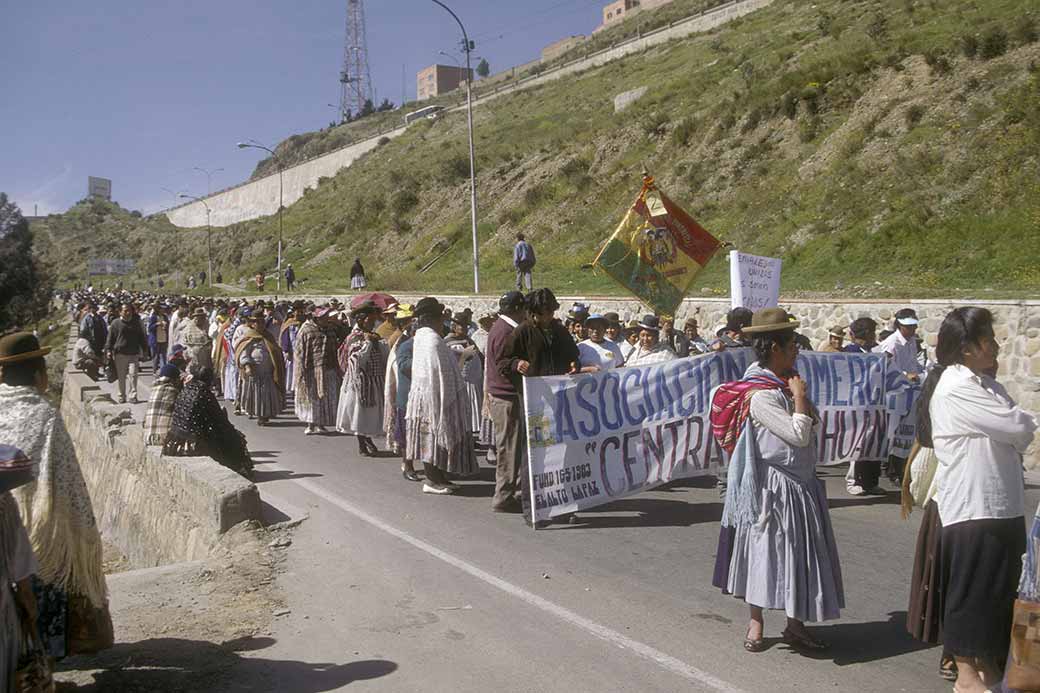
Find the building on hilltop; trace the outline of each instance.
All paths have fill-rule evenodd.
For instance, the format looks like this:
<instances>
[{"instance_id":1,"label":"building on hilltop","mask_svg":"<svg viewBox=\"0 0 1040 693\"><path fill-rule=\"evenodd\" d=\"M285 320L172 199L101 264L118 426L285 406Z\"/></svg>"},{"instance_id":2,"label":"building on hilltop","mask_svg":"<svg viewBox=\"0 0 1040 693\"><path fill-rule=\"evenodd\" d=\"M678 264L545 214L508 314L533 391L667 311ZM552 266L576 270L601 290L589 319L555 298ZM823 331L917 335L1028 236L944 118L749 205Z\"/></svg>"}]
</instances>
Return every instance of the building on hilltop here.
<instances>
[{"instance_id":1,"label":"building on hilltop","mask_svg":"<svg viewBox=\"0 0 1040 693\"><path fill-rule=\"evenodd\" d=\"M417 97L419 101L455 90L469 79L472 79L473 71L460 67L435 64L417 72Z\"/></svg>"},{"instance_id":2,"label":"building on hilltop","mask_svg":"<svg viewBox=\"0 0 1040 693\"><path fill-rule=\"evenodd\" d=\"M629 16L643 10L652 10L670 3L674 0L616 0L602 7L602 22L592 33L597 33L624 20Z\"/></svg>"},{"instance_id":3,"label":"building on hilltop","mask_svg":"<svg viewBox=\"0 0 1040 693\"><path fill-rule=\"evenodd\" d=\"M585 35L574 35L559 40L544 47L541 51L541 62L548 62L556 58L582 43L586 41Z\"/></svg>"}]
</instances>

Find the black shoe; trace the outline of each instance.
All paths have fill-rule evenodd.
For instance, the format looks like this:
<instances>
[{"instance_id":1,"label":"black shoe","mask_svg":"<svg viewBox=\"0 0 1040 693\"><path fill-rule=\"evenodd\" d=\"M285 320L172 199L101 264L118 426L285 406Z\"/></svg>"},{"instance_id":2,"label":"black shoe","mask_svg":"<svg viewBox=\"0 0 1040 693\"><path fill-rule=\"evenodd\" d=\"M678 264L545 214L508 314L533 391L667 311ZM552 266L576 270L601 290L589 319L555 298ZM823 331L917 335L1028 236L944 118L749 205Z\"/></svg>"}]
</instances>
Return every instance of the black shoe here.
<instances>
[{"instance_id":1,"label":"black shoe","mask_svg":"<svg viewBox=\"0 0 1040 693\"><path fill-rule=\"evenodd\" d=\"M402 470L402 474L403 478L409 481L416 482L422 481L415 471L404 469L406 470Z\"/></svg>"},{"instance_id":2,"label":"black shoe","mask_svg":"<svg viewBox=\"0 0 1040 693\"><path fill-rule=\"evenodd\" d=\"M521 513L522 511L521 503L514 500L507 500L507 501L498 505L493 505L491 510L495 513L508 513L512 514Z\"/></svg>"}]
</instances>

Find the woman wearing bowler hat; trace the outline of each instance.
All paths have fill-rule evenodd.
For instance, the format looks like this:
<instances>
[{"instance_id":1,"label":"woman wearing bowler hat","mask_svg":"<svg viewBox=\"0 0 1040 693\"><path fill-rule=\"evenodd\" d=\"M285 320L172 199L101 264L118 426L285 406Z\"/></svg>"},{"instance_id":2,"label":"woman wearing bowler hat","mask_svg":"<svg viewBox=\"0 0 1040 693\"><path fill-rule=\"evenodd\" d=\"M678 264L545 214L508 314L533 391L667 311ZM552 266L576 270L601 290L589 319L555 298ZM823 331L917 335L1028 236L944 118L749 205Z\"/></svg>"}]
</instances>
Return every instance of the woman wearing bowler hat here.
<instances>
[{"instance_id":1,"label":"woman wearing bowler hat","mask_svg":"<svg viewBox=\"0 0 1040 693\"><path fill-rule=\"evenodd\" d=\"M844 603L842 575L823 483L816 477L817 447L813 428L819 422L814 405L809 401L805 383L794 369L799 350L793 330L798 326L780 307L759 310L743 333L751 340L757 360L748 368L742 380L721 385L713 394L711 409L712 433L729 456L728 480L713 584L747 603L751 614L743 646L748 653L765 650L763 612L767 609L784 610L788 621L781 638L795 649L811 652L828 648L805 629L805 623L836 619Z\"/></svg>"}]
</instances>

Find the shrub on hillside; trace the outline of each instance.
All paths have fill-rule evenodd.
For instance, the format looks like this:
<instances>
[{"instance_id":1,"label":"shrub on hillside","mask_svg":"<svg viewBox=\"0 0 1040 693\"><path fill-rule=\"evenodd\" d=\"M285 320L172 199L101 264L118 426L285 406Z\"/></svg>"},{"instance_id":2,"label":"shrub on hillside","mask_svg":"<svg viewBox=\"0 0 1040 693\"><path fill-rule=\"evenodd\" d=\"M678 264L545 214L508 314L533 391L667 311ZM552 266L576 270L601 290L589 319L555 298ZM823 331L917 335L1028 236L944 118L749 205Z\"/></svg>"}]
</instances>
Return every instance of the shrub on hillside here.
<instances>
[{"instance_id":1,"label":"shrub on hillside","mask_svg":"<svg viewBox=\"0 0 1040 693\"><path fill-rule=\"evenodd\" d=\"M684 116L676 125L672 132L672 139L673 143L679 146L687 146L695 133L697 128L697 123L691 116Z\"/></svg>"},{"instance_id":2,"label":"shrub on hillside","mask_svg":"<svg viewBox=\"0 0 1040 693\"><path fill-rule=\"evenodd\" d=\"M470 174L469 157L461 153L457 153L449 158L445 163L442 172L442 180L447 184L452 184L468 178Z\"/></svg>"},{"instance_id":3,"label":"shrub on hillside","mask_svg":"<svg viewBox=\"0 0 1040 693\"><path fill-rule=\"evenodd\" d=\"M979 47L979 56L984 59L990 59L998 57L1002 55L1007 51L1008 43L1008 37L1005 31L999 27L992 27L985 32Z\"/></svg>"},{"instance_id":4,"label":"shrub on hillside","mask_svg":"<svg viewBox=\"0 0 1040 693\"><path fill-rule=\"evenodd\" d=\"M648 136L658 136L664 133L666 127L669 122L667 114L655 111L644 118L641 123L644 133Z\"/></svg>"},{"instance_id":5,"label":"shrub on hillside","mask_svg":"<svg viewBox=\"0 0 1040 693\"><path fill-rule=\"evenodd\" d=\"M792 91L788 91L783 96L781 100L780 111L787 119L792 120L797 118L798 98Z\"/></svg>"},{"instance_id":6,"label":"shrub on hillside","mask_svg":"<svg viewBox=\"0 0 1040 693\"><path fill-rule=\"evenodd\" d=\"M941 76L947 74L951 71L952 67L950 61L943 55L930 51L924 54L924 58L927 65L928 65L933 76Z\"/></svg>"},{"instance_id":7,"label":"shrub on hillside","mask_svg":"<svg viewBox=\"0 0 1040 693\"><path fill-rule=\"evenodd\" d=\"M975 58L978 53L978 39L972 34L966 34L960 37L960 44L961 50L964 56L970 58Z\"/></svg>"},{"instance_id":8,"label":"shrub on hillside","mask_svg":"<svg viewBox=\"0 0 1040 693\"><path fill-rule=\"evenodd\" d=\"M922 119L925 113L925 109L922 105L914 104L907 108L905 115L905 120L908 130L913 129Z\"/></svg>"},{"instance_id":9,"label":"shrub on hillside","mask_svg":"<svg viewBox=\"0 0 1040 693\"><path fill-rule=\"evenodd\" d=\"M1017 43L1021 45L1026 45L1036 42L1040 36L1038 33L1036 20L1031 16L1025 15L1019 18L1014 31L1014 38Z\"/></svg>"},{"instance_id":10,"label":"shrub on hillside","mask_svg":"<svg viewBox=\"0 0 1040 693\"><path fill-rule=\"evenodd\" d=\"M387 144L389 144L390 140L387 136L381 136L377 141L377 146L383 146Z\"/></svg>"},{"instance_id":11,"label":"shrub on hillside","mask_svg":"<svg viewBox=\"0 0 1040 693\"><path fill-rule=\"evenodd\" d=\"M397 190L391 197L390 202L390 210L395 218L406 214L417 206L419 202L419 198L415 192L409 189Z\"/></svg>"}]
</instances>

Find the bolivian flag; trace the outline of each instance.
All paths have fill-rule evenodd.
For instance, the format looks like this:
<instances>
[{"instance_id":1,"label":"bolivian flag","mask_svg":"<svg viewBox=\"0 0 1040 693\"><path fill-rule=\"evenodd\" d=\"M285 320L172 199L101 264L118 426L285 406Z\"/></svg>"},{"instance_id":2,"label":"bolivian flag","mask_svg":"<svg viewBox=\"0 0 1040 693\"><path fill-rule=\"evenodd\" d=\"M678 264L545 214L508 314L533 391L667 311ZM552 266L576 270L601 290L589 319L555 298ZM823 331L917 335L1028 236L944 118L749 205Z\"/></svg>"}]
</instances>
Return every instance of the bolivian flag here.
<instances>
[{"instance_id":1,"label":"bolivian flag","mask_svg":"<svg viewBox=\"0 0 1040 693\"><path fill-rule=\"evenodd\" d=\"M652 177L646 177L640 194L614 233L594 260L593 265L600 268L657 314L673 316L696 276L723 244L706 231L682 209L655 187Z\"/></svg>"}]
</instances>

